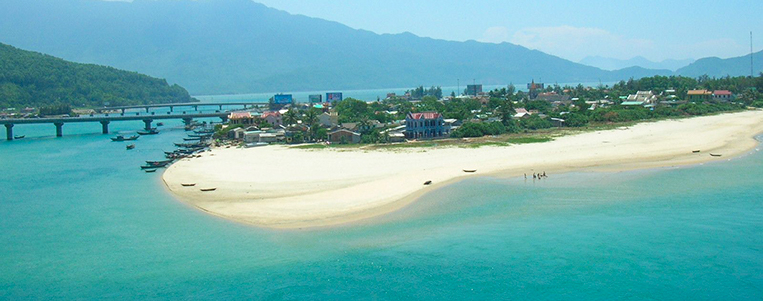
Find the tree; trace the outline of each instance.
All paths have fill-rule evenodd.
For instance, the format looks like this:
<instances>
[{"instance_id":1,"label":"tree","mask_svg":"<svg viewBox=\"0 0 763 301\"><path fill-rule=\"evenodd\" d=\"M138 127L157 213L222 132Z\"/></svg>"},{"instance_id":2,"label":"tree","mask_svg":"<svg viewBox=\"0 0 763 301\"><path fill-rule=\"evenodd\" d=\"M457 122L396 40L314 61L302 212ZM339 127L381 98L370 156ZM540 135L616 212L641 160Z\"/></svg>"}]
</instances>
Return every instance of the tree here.
<instances>
[{"instance_id":1,"label":"tree","mask_svg":"<svg viewBox=\"0 0 763 301\"><path fill-rule=\"evenodd\" d=\"M297 109L291 108L285 114L284 112L283 119L284 123L288 126L291 125L296 124L299 118L299 116L296 110Z\"/></svg>"}]
</instances>

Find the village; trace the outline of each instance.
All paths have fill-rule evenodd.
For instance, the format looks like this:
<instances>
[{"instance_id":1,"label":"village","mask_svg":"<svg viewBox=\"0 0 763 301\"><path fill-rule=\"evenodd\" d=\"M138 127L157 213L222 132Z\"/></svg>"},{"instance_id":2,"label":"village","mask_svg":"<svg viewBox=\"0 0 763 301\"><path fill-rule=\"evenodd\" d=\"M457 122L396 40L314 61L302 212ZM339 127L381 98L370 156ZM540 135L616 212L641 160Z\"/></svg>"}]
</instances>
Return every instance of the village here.
<instances>
[{"instance_id":1,"label":"village","mask_svg":"<svg viewBox=\"0 0 763 301\"><path fill-rule=\"evenodd\" d=\"M645 90L637 89L660 79L657 77L618 83L611 87L562 87L533 82L528 83L526 91L518 91L512 84L505 88L484 92L480 84L468 85L461 95L443 96L440 87L419 87L400 95L389 93L386 98L368 102L342 96L339 92L326 93L325 102L322 94L310 95L308 102L297 103L290 94L277 94L270 100L269 111L246 110L229 113L227 124L218 125L215 137L250 147L279 143L291 144L320 143L327 145L396 143L449 138L478 137L508 133L524 133L542 129L571 127L576 128L587 126L592 123L618 123L660 118L706 115L718 112L742 110L753 104L755 90L739 96L730 90L722 89L712 90L699 88L706 86L725 86L710 84L713 80L695 84L689 89L685 82L659 89ZM675 78L667 78L668 84Z\"/></svg>"}]
</instances>

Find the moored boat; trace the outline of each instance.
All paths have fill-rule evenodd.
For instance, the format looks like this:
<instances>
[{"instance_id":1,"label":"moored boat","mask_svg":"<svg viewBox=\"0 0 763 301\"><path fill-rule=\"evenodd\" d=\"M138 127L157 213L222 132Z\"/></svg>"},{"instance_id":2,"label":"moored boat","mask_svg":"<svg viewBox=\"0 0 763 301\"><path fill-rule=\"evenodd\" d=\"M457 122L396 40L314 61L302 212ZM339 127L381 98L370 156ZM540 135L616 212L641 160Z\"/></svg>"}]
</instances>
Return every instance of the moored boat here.
<instances>
[{"instance_id":1,"label":"moored boat","mask_svg":"<svg viewBox=\"0 0 763 301\"><path fill-rule=\"evenodd\" d=\"M476 169L464 169L463 171L467 173L473 173L477 171Z\"/></svg>"},{"instance_id":2,"label":"moored boat","mask_svg":"<svg viewBox=\"0 0 763 301\"><path fill-rule=\"evenodd\" d=\"M721 157L722 155L723 154L710 153L711 156L716 157Z\"/></svg>"},{"instance_id":3,"label":"moored boat","mask_svg":"<svg viewBox=\"0 0 763 301\"><path fill-rule=\"evenodd\" d=\"M209 187L211 188L201 188L200 191L205 192L214 191L218 188L214 187Z\"/></svg>"},{"instance_id":4,"label":"moored boat","mask_svg":"<svg viewBox=\"0 0 763 301\"><path fill-rule=\"evenodd\" d=\"M196 183L181 183L182 186L187 187L192 187L196 185Z\"/></svg>"},{"instance_id":5,"label":"moored boat","mask_svg":"<svg viewBox=\"0 0 763 301\"><path fill-rule=\"evenodd\" d=\"M18 135L14 136L14 139L21 139L25 138L25 135Z\"/></svg>"},{"instance_id":6,"label":"moored boat","mask_svg":"<svg viewBox=\"0 0 763 301\"><path fill-rule=\"evenodd\" d=\"M143 135L154 135L159 134L159 131L155 128L153 128L153 129L141 131L137 131L138 134Z\"/></svg>"},{"instance_id":7,"label":"moored boat","mask_svg":"<svg viewBox=\"0 0 763 301\"><path fill-rule=\"evenodd\" d=\"M155 168L153 169L145 169L143 170L147 173L153 173L157 171L157 169Z\"/></svg>"},{"instance_id":8,"label":"moored boat","mask_svg":"<svg viewBox=\"0 0 763 301\"><path fill-rule=\"evenodd\" d=\"M433 182L431 180L427 180L429 181L424 182L424 185L429 185Z\"/></svg>"},{"instance_id":9,"label":"moored boat","mask_svg":"<svg viewBox=\"0 0 763 301\"><path fill-rule=\"evenodd\" d=\"M127 148L125 149L130 150L135 148L135 144L130 144L125 147Z\"/></svg>"},{"instance_id":10,"label":"moored boat","mask_svg":"<svg viewBox=\"0 0 763 301\"><path fill-rule=\"evenodd\" d=\"M117 135L116 137L112 137L111 140L116 142L127 141L137 140L140 136L139 135L135 135L128 137L126 137L122 135Z\"/></svg>"}]
</instances>

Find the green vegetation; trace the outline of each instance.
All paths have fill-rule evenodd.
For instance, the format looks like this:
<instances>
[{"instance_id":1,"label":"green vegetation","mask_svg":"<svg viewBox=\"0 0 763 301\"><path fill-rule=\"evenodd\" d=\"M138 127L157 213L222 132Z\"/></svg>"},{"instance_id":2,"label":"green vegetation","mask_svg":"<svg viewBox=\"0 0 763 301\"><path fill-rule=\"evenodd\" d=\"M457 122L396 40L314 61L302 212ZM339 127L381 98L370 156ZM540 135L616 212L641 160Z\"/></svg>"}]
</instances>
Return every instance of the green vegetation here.
<instances>
[{"instance_id":1,"label":"green vegetation","mask_svg":"<svg viewBox=\"0 0 763 301\"><path fill-rule=\"evenodd\" d=\"M164 79L158 79L132 72L124 71L109 67L87 64L74 63L39 53L21 50L5 44L0 44L0 108L45 107L43 114L65 114L65 107L90 107L114 106L159 103L176 103L193 101L187 91L178 85L169 85Z\"/></svg>"}]
</instances>

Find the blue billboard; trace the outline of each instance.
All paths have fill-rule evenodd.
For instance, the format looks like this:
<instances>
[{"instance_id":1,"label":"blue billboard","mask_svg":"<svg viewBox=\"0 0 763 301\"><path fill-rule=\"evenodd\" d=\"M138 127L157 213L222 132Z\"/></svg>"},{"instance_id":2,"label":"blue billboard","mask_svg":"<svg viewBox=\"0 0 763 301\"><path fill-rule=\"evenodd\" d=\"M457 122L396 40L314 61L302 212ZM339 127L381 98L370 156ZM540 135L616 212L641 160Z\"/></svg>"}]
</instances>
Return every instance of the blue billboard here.
<instances>
[{"instance_id":1,"label":"blue billboard","mask_svg":"<svg viewBox=\"0 0 763 301\"><path fill-rule=\"evenodd\" d=\"M318 94L312 94L314 95L309 95L309 102L312 103L321 103L322 101L322 95Z\"/></svg>"},{"instance_id":2,"label":"blue billboard","mask_svg":"<svg viewBox=\"0 0 763 301\"><path fill-rule=\"evenodd\" d=\"M291 94L278 94L274 96L274 103L277 104L290 104L293 102L293 98Z\"/></svg>"},{"instance_id":3,"label":"blue billboard","mask_svg":"<svg viewBox=\"0 0 763 301\"><path fill-rule=\"evenodd\" d=\"M326 93L326 101L331 102L335 102L342 101L343 97L341 92L333 92L329 93Z\"/></svg>"}]
</instances>

